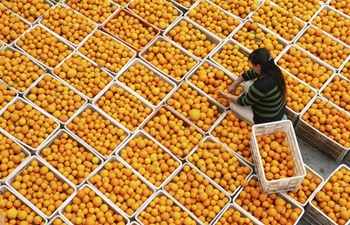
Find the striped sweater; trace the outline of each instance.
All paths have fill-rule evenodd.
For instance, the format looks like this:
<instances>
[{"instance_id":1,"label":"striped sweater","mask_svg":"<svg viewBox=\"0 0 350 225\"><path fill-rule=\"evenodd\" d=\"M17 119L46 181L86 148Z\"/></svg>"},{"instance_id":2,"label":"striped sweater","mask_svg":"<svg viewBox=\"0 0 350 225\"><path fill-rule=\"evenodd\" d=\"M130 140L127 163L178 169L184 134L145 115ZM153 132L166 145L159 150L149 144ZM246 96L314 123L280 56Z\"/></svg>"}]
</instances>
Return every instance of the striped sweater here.
<instances>
[{"instance_id":1,"label":"striped sweater","mask_svg":"<svg viewBox=\"0 0 350 225\"><path fill-rule=\"evenodd\" d=\"M255 79L257 80L250 86L248 93L240 95L237 101L239 105L246 106L251 106L254 114L254 123L256 124L276 121L281 120L285 113L286 103L285 99L282 97L277 85L277 84L273 78L268 76L262 78L251 69L242 74L242 76L245 81Z\"/></svg>"}]
</instances>

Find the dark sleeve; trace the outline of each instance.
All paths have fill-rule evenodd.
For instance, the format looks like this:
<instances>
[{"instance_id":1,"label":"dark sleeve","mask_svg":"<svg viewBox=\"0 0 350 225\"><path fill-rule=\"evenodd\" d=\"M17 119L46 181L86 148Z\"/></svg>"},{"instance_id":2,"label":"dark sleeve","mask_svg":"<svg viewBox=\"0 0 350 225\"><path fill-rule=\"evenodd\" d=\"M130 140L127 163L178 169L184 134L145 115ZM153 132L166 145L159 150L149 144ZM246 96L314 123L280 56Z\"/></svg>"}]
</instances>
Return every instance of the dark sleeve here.
<instances>
[{"instance_id":1,"label":"dark sleeve","mask_svg":"<svg viewBox=\"0 0 350 225\"><path fill-rule=\"evenodd\" d=\"M263 91L261 85L260 87L260 82L254 82L250 87L248 93L240 95L238 99L237 98L237 102L239 105L246 106L254 105L255 103L259 102L261 98L263 98L265 94Z\"/></svg>"},{"instance_id":2,"label":"dark sleeve","mask_svg":"<svg viewBox=\"0 0 350 225\"><path fill-rule=\"evenodd\" d=\"M254 69L251 69L246 71L241 75L245 81L249 80L256 79L259 75L252 70Z\"/></svg>"}]
</instances>

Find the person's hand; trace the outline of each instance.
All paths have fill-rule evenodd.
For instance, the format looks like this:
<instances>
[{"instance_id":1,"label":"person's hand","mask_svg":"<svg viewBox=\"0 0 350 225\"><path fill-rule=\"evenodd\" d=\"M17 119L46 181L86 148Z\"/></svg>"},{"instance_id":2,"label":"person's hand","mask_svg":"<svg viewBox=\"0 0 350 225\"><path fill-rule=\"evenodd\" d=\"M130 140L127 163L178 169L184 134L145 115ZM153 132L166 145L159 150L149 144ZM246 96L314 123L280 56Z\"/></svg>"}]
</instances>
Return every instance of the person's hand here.
<instances>
[{"instance_id":1,"label":"person's hand","mask_svg":"<svg viewBox=\"0 0 350 225\"><path fill-rule=\"evenodd\" d=\"M228 91L231 93L235 91L237 87L233 82L228 88Z\"/></svg>"},{"instance_id":2,"label":"person's hand","mask_svg":"<svg viewBox=\"0 0 350 225\"><path fill-rule=\"evenodd\" d=\"M219 97L227 98L229 94L227 93L222 92L224 91L219 90Z\"/></svg>"}]
</instances>

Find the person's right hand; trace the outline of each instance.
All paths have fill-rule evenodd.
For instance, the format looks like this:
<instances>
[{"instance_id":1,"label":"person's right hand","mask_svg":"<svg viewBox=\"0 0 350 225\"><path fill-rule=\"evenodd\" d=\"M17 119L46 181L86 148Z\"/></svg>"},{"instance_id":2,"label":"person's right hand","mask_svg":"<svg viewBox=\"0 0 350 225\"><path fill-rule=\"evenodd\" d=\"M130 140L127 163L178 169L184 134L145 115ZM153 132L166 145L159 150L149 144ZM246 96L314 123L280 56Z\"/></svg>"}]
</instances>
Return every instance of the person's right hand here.
<instances>
[{"instance_id":1,"label":"person's right hand","mask_svg":"<svg viewBox=\"0 0 350 225\"><path fill-rule=\"evenodd\" d=\"M228 91L230 92L234 92L236 90L237 86L233 83L228 87Z\"/></svg>"}]
</instances>

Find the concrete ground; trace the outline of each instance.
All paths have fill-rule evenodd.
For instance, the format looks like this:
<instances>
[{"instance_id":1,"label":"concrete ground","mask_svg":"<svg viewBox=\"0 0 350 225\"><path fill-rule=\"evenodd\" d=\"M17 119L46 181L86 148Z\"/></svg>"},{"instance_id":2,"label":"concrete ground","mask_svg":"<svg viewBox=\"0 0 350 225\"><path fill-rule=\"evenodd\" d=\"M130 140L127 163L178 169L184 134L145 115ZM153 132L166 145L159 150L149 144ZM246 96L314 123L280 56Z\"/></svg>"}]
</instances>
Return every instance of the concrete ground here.
<instances>
[{"instance_id":1,"label":"concrete ground","mask_svg":"<svg viewBox=\"0 0 350 225\"><path fill-rule=\"evenodd\" d=\"M338 168L340 164L344 163L345 162L339 163L339 164L332 161L328 158L318 151L309 146L300 139L298 138L299 147L301 152L304 163L320 175L325 179L327 179L330 174L332 174L333 171ZM307 221L302 218L298 223L297 225L310 225Z\"/></svg>"}]
</instances>

